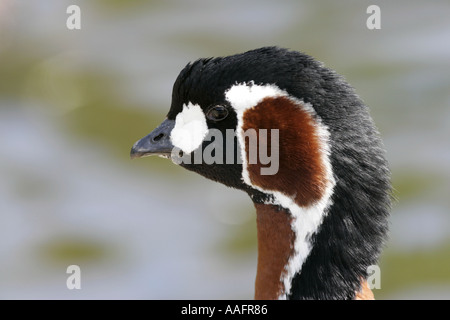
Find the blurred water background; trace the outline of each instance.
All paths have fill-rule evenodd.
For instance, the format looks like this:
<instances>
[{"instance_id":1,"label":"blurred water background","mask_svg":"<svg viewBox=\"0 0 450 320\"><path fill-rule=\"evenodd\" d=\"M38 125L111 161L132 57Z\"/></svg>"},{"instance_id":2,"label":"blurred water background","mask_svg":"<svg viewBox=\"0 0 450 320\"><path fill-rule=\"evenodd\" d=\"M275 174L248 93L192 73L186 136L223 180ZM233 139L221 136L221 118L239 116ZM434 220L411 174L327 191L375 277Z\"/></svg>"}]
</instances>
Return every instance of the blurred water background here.
<instances>
[{"instance_id":1,"label":"blurred water background","mask_svg":"<svg viewBox=\"0 0 450 320\"><path fill-rule=\"evenodd\" d=\"M0 299L229 299L252 299L256 267L256 236L254 208L245 194L206 180L163 159L151 158L129 161L129 150L135 141L149 132L163 119L169 107L173 82L186 63L200 57L223 56L267 45L279 45L308 53L346 77L369 106L384 139L392 169L397 201L392 212L390 239L381 259L381 289L374 291L377 299L407 299L450 298L450 5L447 1L314 1L310 0L248 1L186 1L100 0L96 1L0 0ZM80 265L82 271L81 290L68 290L66 268L72 264ZM72 3L81 7L81 30L68 30L66 9ZM368 30L366 9L372 3L381 7L381 30Z\"/></svg>"}]
</instances>

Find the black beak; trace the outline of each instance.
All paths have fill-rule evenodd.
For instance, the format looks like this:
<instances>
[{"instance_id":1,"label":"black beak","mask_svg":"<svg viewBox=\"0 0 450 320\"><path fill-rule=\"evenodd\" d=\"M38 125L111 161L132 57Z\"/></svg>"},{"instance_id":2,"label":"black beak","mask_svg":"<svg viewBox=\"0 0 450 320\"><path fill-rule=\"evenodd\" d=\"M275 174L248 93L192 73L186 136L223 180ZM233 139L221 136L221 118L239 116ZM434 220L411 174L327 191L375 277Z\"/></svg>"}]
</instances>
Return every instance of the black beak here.
<instances>
[{"instance_id":1,"label":"black beak","mask_svg":"<svg viewBox=\"0 0 450 320\"><path fill-rule=\"evenodd\" d=\"M170 140L170 136L171 132L175 125L175 121L166 119L155 129L149 134L135 143L132 148L130 154L131 159L154 155L158 155L163 157L170 158L171 152L174 147Z\"/></svg>"}]
</instances>

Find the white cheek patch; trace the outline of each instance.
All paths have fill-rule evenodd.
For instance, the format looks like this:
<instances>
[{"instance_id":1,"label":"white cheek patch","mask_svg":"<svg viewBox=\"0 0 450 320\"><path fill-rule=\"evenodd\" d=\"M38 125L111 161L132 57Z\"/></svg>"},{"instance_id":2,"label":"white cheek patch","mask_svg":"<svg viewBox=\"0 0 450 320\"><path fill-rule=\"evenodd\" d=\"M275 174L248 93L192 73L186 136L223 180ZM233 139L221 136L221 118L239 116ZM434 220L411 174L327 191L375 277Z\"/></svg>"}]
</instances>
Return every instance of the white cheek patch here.
<instances>
[{"instance_id":1,"label":"white cheek patch","mask_svg":"<svg viewBox=\"0 0 450 320\"><path fill-rule=\"evenodd\" d=\"M183 110L176 116L175 125L171 133L170 138L171 141L174 146L182 150L184 153L189 154L201 145L208 132L208 129L205 116L199 105L195 105L189 102L189 104L183 106Z\"/></svg>"}]
</instances>

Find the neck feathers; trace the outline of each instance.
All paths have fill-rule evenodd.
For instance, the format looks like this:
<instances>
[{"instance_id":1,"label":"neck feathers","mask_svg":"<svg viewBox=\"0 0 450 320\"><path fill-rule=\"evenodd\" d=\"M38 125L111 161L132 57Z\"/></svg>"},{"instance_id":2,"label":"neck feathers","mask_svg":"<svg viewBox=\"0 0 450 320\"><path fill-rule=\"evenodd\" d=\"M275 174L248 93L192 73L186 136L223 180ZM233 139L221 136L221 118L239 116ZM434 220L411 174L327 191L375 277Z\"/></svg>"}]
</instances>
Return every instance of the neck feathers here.
<instances>
[{"instance_id":1,"label":"neck feathers","mask_svg":"<svg viewBox=\"0 0 450 320\"><path fill-rule=\"evenodd\" d=\"M378 258L387 229L386 223L389 207L389 174L379 139L371 122L363 124L363 128L373 130L370 134L350 137L355 144L341 140L340 132L332 131L314 111L309 104L284 97L278 97L263 100L253 108L243 113L243 129L270 127L256 116L259 111L281 106L290 117L285 119L280 111L271 121L290 125L280 128L279 172L273 176L258 175L261 164L244 163L244 181L269 197L257 204L259 253L256 297L287 299L354 299L358 297L369 297L366 281L368 267L377 263ZM288 128L296 128L294 124L301 124L301 129L291 135ZM372 146L368 148L354 149L358 143ZM248 152L248 143L241 141ZM280 261L284 261L284 266L280 269ZM363 289L364 295L358 295Z\"/></svg>"},{"instance_id":2,"label":"neck feathers","mask_svg":"<svg viewBox=\"0 0 450 320\"><path fill-rule=\"evenodd\" d=\"M255 299L260 300L289 299L345 299L368 300L375 299L366 280L366 270L360 266L370 265L371 257L370 252L365 256L354 257L353 266L351 259L346 260L346 255L357 252L362 245L348 250L344 247L339 247L340 243L334 244L333 237L329 238L326 245L317 239L326 235L326 222L323 229L312 237L313 241L301 238L301 233L296 230L296 221L290 211L278 206L270 204L255 203L257 220L258 259L255 287ZM300 245L314 246L309 254L303 257L298 253ZM338 261L341 256L343 261Z\"/></svg>"},{"instance_id":3,"label":"neck feathers","mask_svg":"<svg viewBox=\"0 0 450 320\"><path fill-rule=\"evenodd\" d=\"M334 106L313 108L312 104L297 99L274 86L260 86L253 84L241 84L232 87L226 94L227 99L236 110L238 123L237 134L242 156L242 179L250 188L266 196L253 197L257 211L259 256L255 298L300 299L354 299L364 286L368 267L376 264L387 229L387 218L390 205L390 194L389 172L380 139L365 106L349 91L337 105L342 107L352 102L345 115L335 113ZM261 175L262 164L249 162L250 146L243 133L251 129L257 130L279 128L278 171L273 175Z\"/></svg>"},{"instance_id":4,"label":"neck feathers","mask_svg":"<svg viewBox=\"0 0 450 320\"><path fill-rule=\"evenodd\" d=\"M290 213L277 206L261 204L255 204L257 215L258 258L257 272L255 284L255 299L259 300L264 299L277 299L285 293L284 283L280 280L286 276L286 262L295 254L294 245L295 235L291 227L292 221L292 217Z\"/></svg>"}]
</instances>

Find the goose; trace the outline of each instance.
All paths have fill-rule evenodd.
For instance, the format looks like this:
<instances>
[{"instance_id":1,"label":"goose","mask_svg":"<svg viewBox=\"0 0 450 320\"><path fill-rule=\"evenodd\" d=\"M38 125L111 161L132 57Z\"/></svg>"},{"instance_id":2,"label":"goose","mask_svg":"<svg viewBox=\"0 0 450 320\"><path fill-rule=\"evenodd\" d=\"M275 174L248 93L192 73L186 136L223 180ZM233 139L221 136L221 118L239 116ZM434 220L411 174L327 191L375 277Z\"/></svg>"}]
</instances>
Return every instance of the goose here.
<instances>
[{"instance_id":1,"label":"goose","mask_svg":"<svg viewBox=\"0 0 450 320\"><path fill-rule=\"evenodd\" d=\"M254 298L258 300L287 299L322 299L345 300L374 298L368 279L370 267L376 265L387 238L391 196L390 172L381 138L367 107L344 78L307 54L289 49L273 46L259 48L231 56L199 59L186 65L177 78L173 86L171 106L166 118L157 128L134 144L130 153L131 159L154 155L171 159L174 163L209 179L246 192L250 196L256 210L258 256Z\"/></svg>"}]
</instances>

